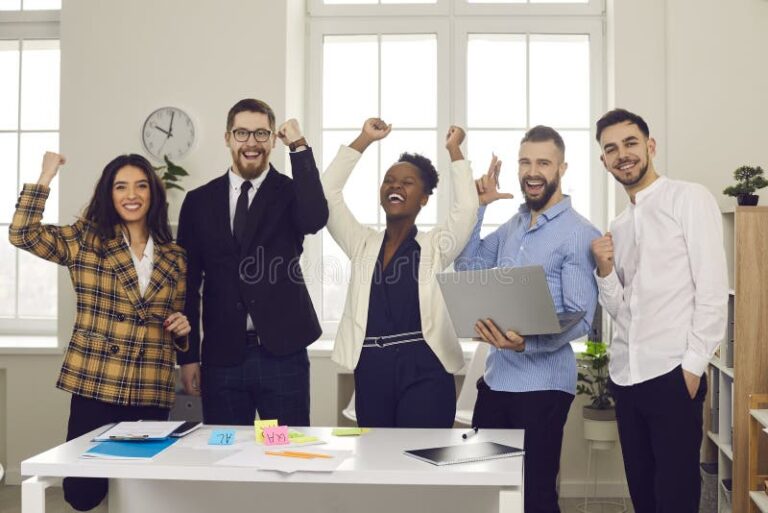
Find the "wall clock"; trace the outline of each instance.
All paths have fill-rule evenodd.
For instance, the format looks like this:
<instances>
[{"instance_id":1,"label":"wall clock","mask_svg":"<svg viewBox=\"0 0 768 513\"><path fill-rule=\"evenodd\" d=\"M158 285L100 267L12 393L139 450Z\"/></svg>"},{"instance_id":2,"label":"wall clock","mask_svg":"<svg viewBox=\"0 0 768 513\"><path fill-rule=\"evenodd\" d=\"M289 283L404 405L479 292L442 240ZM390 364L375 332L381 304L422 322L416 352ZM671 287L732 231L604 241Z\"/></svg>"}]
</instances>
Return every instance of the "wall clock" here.
<instances>
[{"instance_id":1,"label":"wall clock","mask_svg":"<svg viewBox=\"0 0 768 513\"><path fill-rule=\"evenodd\" d=\"M190 152L195 140L195 129L193 121L187 113L176 107L162 107L151 113L145 120L142 131L142 141L145 149L151 156L160 161L166 156L172 160L180 159Z\"/></svg>"}]
</instances>

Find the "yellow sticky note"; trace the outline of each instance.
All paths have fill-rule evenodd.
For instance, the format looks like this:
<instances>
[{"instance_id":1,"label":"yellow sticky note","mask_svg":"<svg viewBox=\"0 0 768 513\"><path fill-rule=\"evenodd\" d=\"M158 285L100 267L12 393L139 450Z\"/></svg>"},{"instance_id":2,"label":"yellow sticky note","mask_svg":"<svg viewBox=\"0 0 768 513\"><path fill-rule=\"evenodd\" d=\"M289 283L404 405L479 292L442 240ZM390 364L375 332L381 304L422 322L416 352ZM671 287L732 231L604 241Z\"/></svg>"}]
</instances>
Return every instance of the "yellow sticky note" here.
<instances>
[{"instance_id":1,"label":"yellow sticky note","mask_svg":"<svg viewBox=\"0 0 768 513\"><path fill-rule=\"evenodd\" d=\"M359 436L369 432L371 428L335 428L331 431L333 436Z\"/></svg>"},{"instance_id":2,"label":"yellow sticky note","mask_svg":"<svg viewBox=\"0 0 768 513\"><path fill-rule=\"evenodd\" d=\"M278 419L269 419L267 420L255 420L254 423L256 441L263 442L264 440L263 427L278 427Z\"/></svg>"}]
</instances>

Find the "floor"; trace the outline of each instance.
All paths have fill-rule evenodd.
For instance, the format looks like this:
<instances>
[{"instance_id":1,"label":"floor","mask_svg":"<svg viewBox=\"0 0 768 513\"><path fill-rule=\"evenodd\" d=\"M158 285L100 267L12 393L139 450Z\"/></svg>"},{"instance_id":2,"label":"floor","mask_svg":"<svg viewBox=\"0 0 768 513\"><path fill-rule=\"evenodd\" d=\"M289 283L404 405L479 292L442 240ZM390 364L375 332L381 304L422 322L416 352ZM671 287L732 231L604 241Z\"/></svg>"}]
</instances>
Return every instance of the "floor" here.
<instances>
[{"instance_id":1,"label":"floor","mask_svg":"<svg viewBox=\"0 0 768 513\"><path fill-rule=\"evenodd\" d=\"M0 513L21 513L20 500L20 486L14 486L0 485ZM61 488L55 487L48 490L46 513L69 513L75 511L65 506ZM577 506L583 503L583 499L570 498L568 499L561 499L560 503L561 507L561 513L581 513ZM615 506L608 506L602 507L598 505L590 506L589 513L616 513L621 510ZM634 511L627 498L627 513L633 513ZM617 499L609 499L612 501Z\"/></svg>"}]
</instances>

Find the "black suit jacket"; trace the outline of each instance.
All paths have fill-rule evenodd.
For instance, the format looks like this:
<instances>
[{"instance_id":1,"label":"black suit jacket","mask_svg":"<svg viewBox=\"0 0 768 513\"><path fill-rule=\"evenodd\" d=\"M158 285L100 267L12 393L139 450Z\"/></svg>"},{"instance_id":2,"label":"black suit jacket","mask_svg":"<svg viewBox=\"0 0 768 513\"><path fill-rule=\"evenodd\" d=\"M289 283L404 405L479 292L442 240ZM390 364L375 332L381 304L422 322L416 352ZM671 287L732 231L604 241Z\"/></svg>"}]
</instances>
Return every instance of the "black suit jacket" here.
<instances>
[{"instance_id":1,"label":"black suit jacket","mask_svg":"<svg viewBox=\"0 0 768 513\"><path fill-rule=\"evenodd\" d=\"M202 362L217 365L235 365L243 360L245 348L247 313L251 316L264 348L276 355L288 355L304 348L320 337L321 329L307 290L299 264L304 236L321 230L328 220L328 209L312 150L291 153L293 179L279 173L271 166L249 209L246 232L242 246L237 245L231 232L229 198L229 178L226 174L188 193L182 205L178 231L178 243L186 249L188 257L187 291L185 311L192 327L188 353L178 353L178 363ZM201 355L200 311L202 294L202 353Z\"/></svg>"}]
</instances>

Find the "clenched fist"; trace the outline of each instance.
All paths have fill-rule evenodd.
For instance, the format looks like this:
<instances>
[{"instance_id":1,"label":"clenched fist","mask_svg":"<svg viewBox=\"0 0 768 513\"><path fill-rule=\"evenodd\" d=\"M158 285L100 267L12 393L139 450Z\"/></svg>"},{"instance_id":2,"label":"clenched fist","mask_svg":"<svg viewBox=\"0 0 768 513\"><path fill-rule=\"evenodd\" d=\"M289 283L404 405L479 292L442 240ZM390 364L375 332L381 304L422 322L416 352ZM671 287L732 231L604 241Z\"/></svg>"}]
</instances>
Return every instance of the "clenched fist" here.
<instances>
[{"instance_id":1,"label":"clenched fist","mask_svg":"<svg viewBox=\"0 0 768 513\"><path fill-rule=\"evenodd\" d=\"M42 169L38 184L48 186L56 175L60 166L66 164L66 159L64 156L54 152L49 151L44 154L42 165Z\"/></svg>"},{"instance_id":2,"label":"clenched fist","mask_svg":"<svg viewBox=\"0 0 768 513\"><path fill-rule=\"evenodd\" d=\"M611 234L608 232L603 236L593 240L591 244L591 248L598 268L598 275L601 277L606 277L612 272L614 265L614 248Z\"/></svg>"},{"instance_id":3,"label":"clenched fist","mask_svg":"<svg viewBox=\"0 0 768 513\"><path fill-rule=\"evenodd\" d=\"M283 143L287 146L303 137L300 126L297 120L292 118L284 122L278 129L277 135Z\"/></svg>"}]
</instances>

